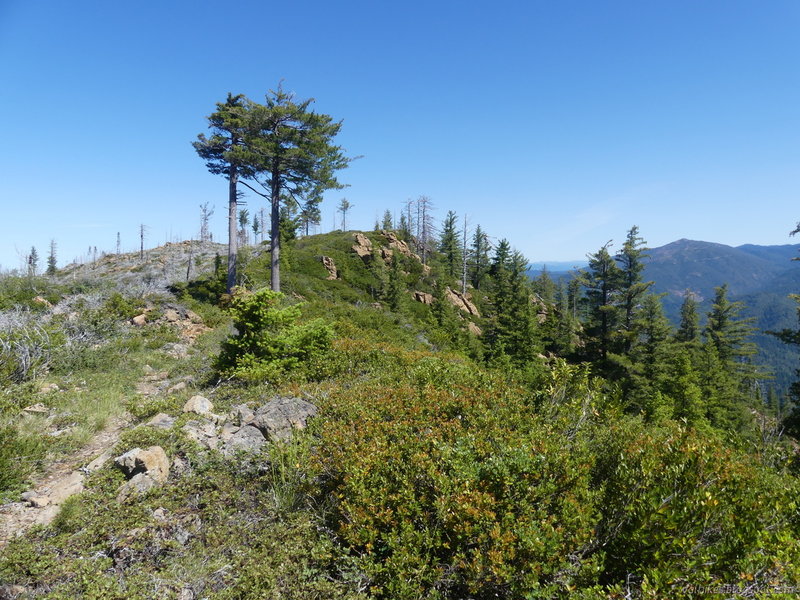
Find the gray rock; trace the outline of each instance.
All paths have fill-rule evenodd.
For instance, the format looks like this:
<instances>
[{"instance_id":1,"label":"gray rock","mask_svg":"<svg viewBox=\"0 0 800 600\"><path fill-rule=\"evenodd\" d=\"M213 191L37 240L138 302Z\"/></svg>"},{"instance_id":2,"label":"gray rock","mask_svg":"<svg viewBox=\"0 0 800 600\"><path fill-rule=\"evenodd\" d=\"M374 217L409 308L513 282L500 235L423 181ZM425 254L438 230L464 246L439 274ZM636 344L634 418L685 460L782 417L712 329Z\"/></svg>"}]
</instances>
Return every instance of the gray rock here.
<instances>
[{"instance_id":1,"label":"gray rock","mask_svg":"<svg viewBox=\"0 0 800 600\"><path fill-rule=\"evenodd\" d=\"M183 412L193 412L197 414L204 415L210 414L213 410L213 403L205 397L198 395L194 395L185 404L183 408Z\"/></svg>"},{"instance_id":2,"label":"gray rock","mask_svg":"<svg viewBox=\"0 0 800 600\"><path fill-rule=\"evenodd\" d=\"M27 500L28 504L32 507L37 508L43 508L51 503L50 497L45 496L33 496Z\"/></svg>"},{"instance_id":3,"label":"gray rock","mask_svg":"<svg viewBox=\"0 0 800 600\"><path fill-rule=\"evenodd\" d=\"M227 457L240 452L254 453L261 449L267 442L261 431L255 427L250 425L246 425L240 429L227 440L223 449L223 452Z\"/></svg>"},{"instance_id":4,"label":"gray rock","mask_svg":"<svg viewBox=\"0 0 800 600\"><path fill-rule=\"evenodd\" d=\"M117 497L117 501L121 503L131 498L139 496L156 487L157 483L148 475L144 473L138 473L120 487Z\"/></svg>"},{"instance_id":5,"label":"gray rock","mask_svg":"<svg viewBox=\"0 0 800 600\"><path fill-rule=\"evenodd\" d=\"M165 413L159 413L147 421L146 425L152 427L159 429L170 429L174 424L176 420L175 418Z\"/></svg>"},{"instance_id":6,"label":"gray rock","mask_svg":"<svg viewBox=\"0 0 800 600\"><path fill-rule=\"evenodd\" d=\"M236 424L243 426L252 422L255 416L254 411L245 404L233 406L230 415L230 419Z\"/></svg>"},{"instance_id":7,"label":"gray rock","mask_svg":"<svg viewBox=\"0 0 800 600\"><path fill-rule=\"evenodd\" d=\"M188 422L181 428L189 438L210 449L216 449L219 441L216 430L216 426L213 422L207 421L195 421Z\"/></svg>"},{"instance_id":8,"label":"gray rock","mask_svg":"<svg viewBox=\"0 0 800 600\"><path fill-rule=\"evenodd\" d=\"M134 477L139 474L147 474L155 483L162 483L166 481L168 477L170 463L164 450L159 446L153 446L145 450L139 448L135 448L116 458L115 462L123 471L129 477Z\"/></svg>"},{"instance_id":9,"label":"gray rock","mask_svg":"<svg viewBox=\"0 0 800 600\"><path fill-rule=\"evenodd\" d=\"M229 422L227 422L222 425L219 436L220 440L224 442L228 441L232 436L240 430L240 427Z\"/></svg>"},{"instance_id":10,"label":"gray rock","mask_svg":"<svg viewBox=\"0 0 800 600\"><path fill-rule=\"evenodd\" d=\"M269 441L284 441L290 439L294 430L300 430L306 428L308 419L316 415L318 410L315 405L296 397L277 397L272 400L257 410L252 425L258 428Z\"/></svg>"},{"instance_id":11,"label":"gray rock","mask_svg":"<svg viewBox=\"0 0 800 600\"><path fill-rule=\"evenodd\" d=\"M168 387L167 393L172 394L177 393L186 389L188 387L187 386L186 382L182 381L177 383L169 388Z\"/></svg>"}]
</instances>

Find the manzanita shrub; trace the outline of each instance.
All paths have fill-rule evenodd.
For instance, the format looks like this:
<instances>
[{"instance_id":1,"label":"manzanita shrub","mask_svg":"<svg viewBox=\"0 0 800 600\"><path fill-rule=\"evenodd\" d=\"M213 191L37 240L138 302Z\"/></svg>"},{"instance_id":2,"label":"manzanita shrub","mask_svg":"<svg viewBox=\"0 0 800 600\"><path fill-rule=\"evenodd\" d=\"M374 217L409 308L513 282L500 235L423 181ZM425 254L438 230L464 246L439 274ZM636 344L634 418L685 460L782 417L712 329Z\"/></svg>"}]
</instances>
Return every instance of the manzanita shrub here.
<instances>
[{"instance_id":1,"label":"manzanita shrub","mask_svg":"<svg viewBox=\"0 0 800 600\"><path fill-rule=\"evenodd\" d=\"M253 294L239 288L231 299L230 308L236 333L225 341L216 365L221 374L248 381L276 381L289 371L297 371L301 374L313 375L320 360L330 347L333 334L332 328L320 319L300 324L301 309L297 304L281 306L283 295L265 288Z\"/></svg>"}]
</instances>

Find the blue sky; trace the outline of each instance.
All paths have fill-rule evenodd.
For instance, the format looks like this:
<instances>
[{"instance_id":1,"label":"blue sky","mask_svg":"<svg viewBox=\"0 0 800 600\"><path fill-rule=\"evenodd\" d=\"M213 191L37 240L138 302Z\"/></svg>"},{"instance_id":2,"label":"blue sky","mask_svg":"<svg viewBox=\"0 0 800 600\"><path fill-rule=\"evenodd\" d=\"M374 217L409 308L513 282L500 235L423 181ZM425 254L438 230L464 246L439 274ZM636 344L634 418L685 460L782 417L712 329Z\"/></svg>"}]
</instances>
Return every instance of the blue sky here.
<instances>
[{"instance_id":1,"label":"blue sky","mask_svg":"<svg viewBox=\"0 0 800 600\"><path fill-rule=\"evenodd\" d=\"M795 1L527 2L198 2L0 1L0 105L5 143L0 146L0 266L14 269L33 244L44 257L51 237L57 241L61 265L93 247L112 252L118 230L125 250L135 249L138 224L149 226L148 245L197 235L200 203L214 204L214 238L225 239L226 181L208 174L189 143L208 127L205 118L230 90L258 100L280 80L301 98L315 97L315 108L345 122L338 142L359 159L340 175L349 188L325 196L322 231L331 229L336 203L345 195L354 206L347 225L369 229L386 208L399 212L404 201L424 194L432 198L441 219L450 208L537 261L579 259L611 239L619 241L634 223L652 247L685 237L735 245L791 243L788 233L800 217L800 3Z\"/></svg>"}]
</instances>

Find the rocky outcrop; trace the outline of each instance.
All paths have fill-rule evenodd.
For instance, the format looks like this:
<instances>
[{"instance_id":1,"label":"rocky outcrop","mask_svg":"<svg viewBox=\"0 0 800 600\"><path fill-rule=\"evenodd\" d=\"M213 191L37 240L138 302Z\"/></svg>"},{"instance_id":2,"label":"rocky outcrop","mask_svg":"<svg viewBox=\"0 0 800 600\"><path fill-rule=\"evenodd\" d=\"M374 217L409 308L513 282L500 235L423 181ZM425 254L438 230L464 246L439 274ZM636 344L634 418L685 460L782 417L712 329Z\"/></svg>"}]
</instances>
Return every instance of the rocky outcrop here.
<instances>
[{"instance_id":1,"label":"rocky outcrop","mask_svg":"<svg viewBox=\"0 0 800 600\"><path fill-rule=\"evenodd\" d=\"M372 260L372 244L371 240L361 233L357 232L354 236L356 243L352 246L352 250L366 263Z\"/></svg>"},{"instance_id":2,"label":"rocky outcrop","mask_svg":"<svg viewBox=\"0 0 800 600\"><path fill-rule=\"evenodd\" d=\"M405 241L399 239L395 232L387 231L382 231L381 234L386 238L389 249L390 248L397 251L405 256L414 258L420 260L419 256L412 252L408 245Z\"/></svg>"},{"instance_id":3,"label":"rocky outcrop","mask_svg":"<svg viewBox=\"0 0 800 600\"><path fill-rule=\"evenodd\" d=\"M447 287L445 291L445 298L456 308L473 316L480 317L480 315L474 304L469 300L468 296L463 294L460 292Z\"/></svg>"},{"instance_id":4,"label":"rocky outcrop","mask_svg":"<svg viewBox=\"0 0 800 600\"><path fill-rule=\"evenodd\" d=\"M481 328L479 326L474 323L470 321L467 326L468 327L468 331L474 335L480 337L483 333Z\"/></svg>"},{"instance_id":5,"label":"rocky outcrop","mask_svg":"<svg viewBox=\"0 0 800 600\"><path fill-rule=\"evenodd\" d=\"M339 278L338 270L332 258L323 255L321 258L322 263L328 273L327 280L335 280Z\"/></svg>"},{"instance_id":6,"label":"rocky outcrop","mask_svg":"<svg viewBox=\"0 0 800 600\"><path fill-rule=\"evenodd\" d=\"M432 305L434 299L432 294L420 291L413 291L412 295L415 301L428 305Z\"/></svg>"},{"instance_id":7,"label":"rocky outcrop","mask_svg":"<svg viewBox=\"0 0 800 600\"><path fill-rule=\"evenodd\" d=\"M170 463L164 450L159 446L153 446L144 450L140 448L135 448L114 459L114 463L125 473L129 480L118 489L117 499L120 502L125 502L131 498L137 497L166 482L169 475Z\"/></svg>"},{"instance_id":8,"label":"rocky outcrop","mask_svg":"<svg viewBox=\"0 0 800 600\"><path fill-rule=\"evenodd\" d=\"M166 304L160 314L156 315L152 313L156 310L154 306L146 307L141 314L137 315L131 319L131 323L136 326L141 327L151 323L172 325L177 328L181 336L187 341L192 342L200 335L210 329L204 325L201 317L185 307L175 304Z\"/></svg>"}]
</instances>

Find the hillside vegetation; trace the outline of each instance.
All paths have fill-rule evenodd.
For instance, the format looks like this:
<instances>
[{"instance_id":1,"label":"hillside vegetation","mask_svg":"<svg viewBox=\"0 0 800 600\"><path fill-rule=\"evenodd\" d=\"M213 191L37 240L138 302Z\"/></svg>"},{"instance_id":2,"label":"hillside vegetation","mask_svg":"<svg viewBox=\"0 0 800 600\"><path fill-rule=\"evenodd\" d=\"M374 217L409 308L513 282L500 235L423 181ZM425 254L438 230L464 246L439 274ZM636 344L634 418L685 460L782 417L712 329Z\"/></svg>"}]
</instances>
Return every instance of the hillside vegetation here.
<instances>
[{"instance_id":1,"label":"hillside vegetation","mask_svg":"<svg viewBox=\"0 0 800 600\"><path fill-rule=\"evenodd\" d=\"M172 276L168 286L116 286L86 270L79 275L0 279L0 382L0 492L10 508L54 462L66 461L115 418L126 423L108 457L159 446L169 459L168 476L146 491L122 494L127 474L110 460L86 473L82 492L65 500L51 524L33 527L0 549L0 596L38 598L347 598L351 599L576 598L795 598L800 587L800 520L797 452L793 439L780 435L780 420L791 408L758 395L758 370L748 361L747 326L723 292L716 295L705 336L688 316L677 332L668 325L658 298L641 285L635 230L620 260L598 251L581 289L560 287L545 275L532 282L525 274L527 261L502 241L491 258L471 264L466 295L445 245L420 251L403 232L332 232L288 241L282 250L282 296L269 292L270 254L262 245L240 251L238 275L242 286L230 296L210 248L194 273ZM294 433L236 452L229 440L247 427L245 415L302 400L307 416L291 418ZM613 301L602 297L604 279L613 276L618 292ZM198 395L211 401L213 409L185 409ZM177 256L189 261L183 245L152 254Z\"/></svg>"}]
</instances>

